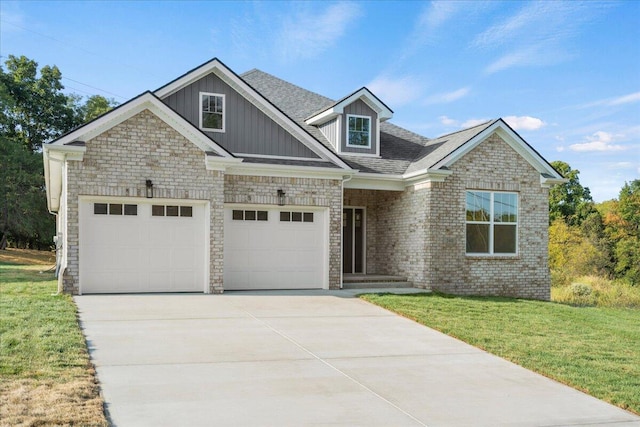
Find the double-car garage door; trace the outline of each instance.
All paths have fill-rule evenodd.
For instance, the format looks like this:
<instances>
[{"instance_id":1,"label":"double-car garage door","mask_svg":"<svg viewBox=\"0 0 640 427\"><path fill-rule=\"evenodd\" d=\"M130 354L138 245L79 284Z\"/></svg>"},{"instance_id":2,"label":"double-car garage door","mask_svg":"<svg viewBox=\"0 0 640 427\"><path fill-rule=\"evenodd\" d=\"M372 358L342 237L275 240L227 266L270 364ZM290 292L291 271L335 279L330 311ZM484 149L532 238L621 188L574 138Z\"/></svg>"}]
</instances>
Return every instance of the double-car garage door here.
<instances>
[{"instance_id":1,"label":"double-car garage door","mask_svg":"<svg viewBox=\"0 0 640 427\"><path fill-rule=\"evenodd\" d=\"M209 286L209 224L208 205L202 202L147 200L88 199L80 201L80 293L180 292L206 292ZM327 276L327 220L325 210L291 209L277 207L248 206L240 208L226 208L224 215L224 290L323 288Z\"/></svg>"}]
</instances>

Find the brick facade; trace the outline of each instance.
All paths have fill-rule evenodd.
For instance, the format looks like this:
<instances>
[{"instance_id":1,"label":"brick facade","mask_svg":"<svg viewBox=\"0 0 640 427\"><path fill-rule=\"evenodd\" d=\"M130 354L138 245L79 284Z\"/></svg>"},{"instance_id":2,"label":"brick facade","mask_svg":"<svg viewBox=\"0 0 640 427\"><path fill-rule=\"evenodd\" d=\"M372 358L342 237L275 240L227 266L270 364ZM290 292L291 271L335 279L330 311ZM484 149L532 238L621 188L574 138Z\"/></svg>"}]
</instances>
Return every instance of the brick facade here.
<instances>
[{"instance_id":1,"label":"brick facade","mask_svg":"<svg viewBox=\"0 0 640 427\"><path fill-rule=\"evenodd\" d=\"M82 161L68 161L68 179L65 211L68 225L66 240L67 266L63 278L63 291L70 293L79 293L79 225L78 208L79 196L115 196L120 198L135 197L144 197L146 179L152 179L154 186L154 197L161 198L208 201L210 209L210 264L209 291L213 293L222 292L223 266L223 173L219 171L207 171L205 167L205 153L149 111L146 110L86 142L86 152Z\"/></svg>"},{"instance_id":2,"label":"brick facade","mask_svg":"<svg viewBox=\"0 0 640 427\"><path fill-rule=\"evenodd\" d=\"M344 206L366 206L367 274L389 274L406 276L416 287L463 295L499 295L548 300L550 296L550 279L548 265L548 190L540 185L539 173L495 133L452 165L453 174L444 181L410 186L403 191L345 190ZM494 191L513 191L519 194L518 256L468 257L465 252L465 193L468 189Z\"/></svg>"},{"instance_id":3,"label":"brick facade","mask_svg":"<svg viewBox=\"0 0 640 427\"><path fill-rule=\"evenodd\" d=\"M366 207L366 273L404 275L417 287L464 295L502 295L549 300L550 286L547 255L548 227L548 190L540 185L539 173L495 133L451 166L452 174L443 182L424 183L408 187L403 191L345 190L343 195L341 179L333 179L227 175L223 172L205 170L205 153L149 111L145 110L87 142L83 161L68 161L66 193L60 215L67 222L66 251L67 267L62 278L63 291L71 293L79 292L79 228L78 205L80 196L110 196L124 199L144 197L145 179L153 180L155 197L161 199L208 201L210 220L210 239L209 292L223 292L224 206L236 204L277 205L277 189L286 191L286 205L323 207L329 210L329 288L334 289L341 287L342 206ZM465 193L466 189L517 192L519 197L518 255L509 257L474 257L465 255Z\"/></svg>"}]
</instances>

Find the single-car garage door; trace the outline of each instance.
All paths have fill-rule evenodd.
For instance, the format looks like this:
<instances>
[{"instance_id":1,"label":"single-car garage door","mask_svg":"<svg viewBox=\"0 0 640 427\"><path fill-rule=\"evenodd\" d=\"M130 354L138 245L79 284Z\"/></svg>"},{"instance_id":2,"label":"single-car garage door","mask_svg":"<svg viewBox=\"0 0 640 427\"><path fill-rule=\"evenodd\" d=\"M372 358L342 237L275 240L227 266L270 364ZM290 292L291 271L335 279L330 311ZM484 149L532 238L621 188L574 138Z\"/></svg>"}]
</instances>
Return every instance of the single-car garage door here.
<instances>
[{"instance_id":1,"label":"single-car garage door","mask_svg":"<svg viewBox=\"0 0 640 427\"><path fill-rule=\"evenodd\" d=\"M238 207L225 209L224 232L224 290L276 289L302 289L327 288L327 243L328 235L326 209L297 209L282 207L251 206L242 208Z\"/></svg>"},{"instance_id":2,"label":"single-car garage door","mask_svg":"<svg viewBox=\"0 0 640 427\"><path fill-rule=\"evenodd\" d=\"M206 288L206 263L209 228L205 226L205 204L185 201L179 203L155 199L151 201L138 200L80 200L80 293L203 292Z\"/></svg>"}]
</instances>

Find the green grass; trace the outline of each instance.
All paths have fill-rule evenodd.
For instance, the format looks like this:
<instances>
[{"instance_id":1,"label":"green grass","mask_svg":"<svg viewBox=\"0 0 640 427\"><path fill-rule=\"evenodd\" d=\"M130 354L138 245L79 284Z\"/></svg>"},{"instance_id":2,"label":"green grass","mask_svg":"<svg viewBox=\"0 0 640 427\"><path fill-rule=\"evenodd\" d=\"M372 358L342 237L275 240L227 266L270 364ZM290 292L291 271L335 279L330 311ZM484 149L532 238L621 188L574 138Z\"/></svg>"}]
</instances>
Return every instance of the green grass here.
<instances>
[{"instance_id":1,"label":"green grass","mask_svg":"<svg viewBox=\"0 0 640 427\"><path fill-rule=\"evenodd\" d=\"M361 298L376 304L525 367L640 415L640 310L591 307L577 307L554 303L526 300L486 297L454 297L434 293L409 295L362 295Z\"/></svg>"},{"instance_id":2,"label":"green grass","mask_svg":"<svg viewBox=\"0 0 640 427\"><path fill-rule=\"evenodd\" d=\"M25 424L29 425L52 424L59 425L78 424L105 425L102 404L83 336L78 324L75 305L69 295L56 295L57 283L52 273L40 273L44 266L13 265L0 260L0 396L0 425Z\"/></svg>"}]
</instances>

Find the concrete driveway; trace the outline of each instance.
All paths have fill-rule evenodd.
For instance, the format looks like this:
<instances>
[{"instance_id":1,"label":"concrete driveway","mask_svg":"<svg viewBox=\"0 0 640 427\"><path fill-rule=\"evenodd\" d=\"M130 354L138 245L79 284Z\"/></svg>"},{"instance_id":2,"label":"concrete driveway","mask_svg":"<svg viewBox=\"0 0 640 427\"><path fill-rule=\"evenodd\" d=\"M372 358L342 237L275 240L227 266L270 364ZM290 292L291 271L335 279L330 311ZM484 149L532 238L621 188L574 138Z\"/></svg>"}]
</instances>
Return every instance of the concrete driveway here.
<instances>
[{"instance_id":1,"label":"concrete driveway","mask_svg":"<svg viewBox=\"0 0 640 427\"><path fill-rule=\"evenodd\" d=\"M82 324L97 371L111 421L117 426L512 426L640 426L640 418L629 413L356 298L348 292L307 291L303 292L239 292L220 295L108 295L75 297Z\"/></svg>"}]
</instances>

